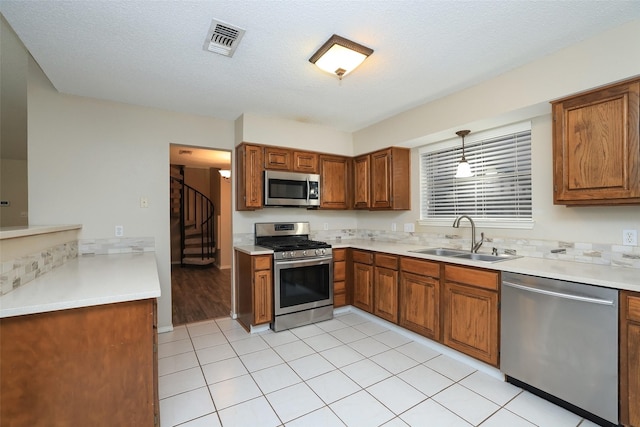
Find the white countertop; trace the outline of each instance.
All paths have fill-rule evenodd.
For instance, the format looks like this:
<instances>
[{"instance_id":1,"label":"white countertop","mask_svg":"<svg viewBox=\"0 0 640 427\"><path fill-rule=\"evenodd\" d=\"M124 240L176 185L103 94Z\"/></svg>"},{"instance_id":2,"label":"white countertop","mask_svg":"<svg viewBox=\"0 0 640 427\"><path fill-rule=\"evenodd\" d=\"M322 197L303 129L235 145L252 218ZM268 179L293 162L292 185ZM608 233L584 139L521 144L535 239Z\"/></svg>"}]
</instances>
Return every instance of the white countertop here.
<instances>
[{"instance_id":1,"label":"white countertop","mask_svg":"<svg viewBox=\"0 0 640 427\"><path fill-rule=\"evenodd\" d=\"M0 318L90 306L160 297L161 292L154 252L137 254L129 254L81 256L62 265L24 285L0 297Z\"/></svg>"},{"instance_id":2,"label":"white countertop","mask_svg":"<svg viewBox=\"0 0 640 427\"><path fill-rule=\"evenodd\" d=\"M71 225L43 225L39 226L35 225L29 226L4 227L0 228L0 240L13 238L30 236L49 233L81 229L83 225L76 224Z\"/></svg>"},{"instance_id":3,"label":"white countertop","mask_svg":"<svg viewBox=\"0 0 640 427\"><path fill-rule=\"evenodd\" d=\"M413 250L431 247L426 245L413 245L389 242L349 239L339 241L328 241L334 249L341 248L353 248L388 253L398 255L483 268L501 271L531 275L594 285L611 288L640 292L640 270L633 268L600 265L530 257L524 257L492 263L441 256L423 254L411 252ZM243 251L252 255L273 253L269 249L257 246L243 246ZM235 248L240 250L240 246ZM256 252L251 252L252 248Z\"/></svg>"}]
</instances>

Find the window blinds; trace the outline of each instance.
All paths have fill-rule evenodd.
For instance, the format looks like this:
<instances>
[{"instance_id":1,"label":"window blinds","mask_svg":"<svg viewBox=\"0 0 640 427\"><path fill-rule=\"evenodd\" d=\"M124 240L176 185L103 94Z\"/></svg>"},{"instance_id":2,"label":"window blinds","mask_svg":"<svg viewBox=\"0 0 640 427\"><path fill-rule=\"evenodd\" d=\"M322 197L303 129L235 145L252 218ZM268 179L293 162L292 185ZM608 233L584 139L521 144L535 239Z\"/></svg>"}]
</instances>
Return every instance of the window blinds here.
<instances>
[{"instance_id":1,"label":"window blinds","mask_svg":"<svg viewBox=\"0 0 640 427\"><path fill-rule=\"evenodd\" d=\"M455 178L456 167L462 155L461 140L453 147L430 150L428 148L421 150L421 220L450 219L463 214L471 216L474 220L519 221L532 219L531 145L531 131L529 123L528 129L469 143L465 142L465 156L475 176L468 178Z\"/></svg>"}]
</instances>

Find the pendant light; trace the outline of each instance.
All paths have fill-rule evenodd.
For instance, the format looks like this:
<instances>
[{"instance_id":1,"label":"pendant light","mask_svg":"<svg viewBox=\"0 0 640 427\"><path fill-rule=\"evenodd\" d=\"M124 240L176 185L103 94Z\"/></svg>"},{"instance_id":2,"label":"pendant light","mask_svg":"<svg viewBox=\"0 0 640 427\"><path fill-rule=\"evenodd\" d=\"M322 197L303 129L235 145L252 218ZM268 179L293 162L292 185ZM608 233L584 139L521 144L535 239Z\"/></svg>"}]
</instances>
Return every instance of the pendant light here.
<instances>
[{"instance_id":1,"label":"pendant light","mask_svg":"<svg viewBox=\"0 0 640 427\"><path fill-rule=\"evenodd\" d=\"M470 132L470 130L460 130L455 133L462 138L462 157L457 167L457 170L455 176L457 178L465 178L473 176L470 166L465 157L464 140L465 136L467 136Z\"/></svg>"}]
</instances>

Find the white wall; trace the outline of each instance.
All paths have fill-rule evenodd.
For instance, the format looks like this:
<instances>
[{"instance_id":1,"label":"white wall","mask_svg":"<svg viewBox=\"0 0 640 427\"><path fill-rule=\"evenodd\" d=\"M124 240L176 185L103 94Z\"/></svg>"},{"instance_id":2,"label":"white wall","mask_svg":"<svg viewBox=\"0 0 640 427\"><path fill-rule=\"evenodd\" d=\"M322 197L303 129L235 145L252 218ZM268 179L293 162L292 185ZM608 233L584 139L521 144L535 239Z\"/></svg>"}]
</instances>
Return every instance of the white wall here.
<instances>
[{"instance_id":1,"label":"white wall","mask_svg":"<svg viewBox=\"0 0 640 427\"><path fill-rule=\"evenodd\" d=\"M524 119L532 118L533 212L535 223L533 230L490 229L484 230L488 237L517 237L536 239L613 244L622 244L622 229L640 229L640 206L592 207L566 207L553 205L552 164L552 126L550 101L581 91L640 74L640 57L636 43L640 38L640 21L635 21L471 88L400 114L354 133L354 152L359 153L392 145L417 146L453 137L458 129L482 130ZM417 149L412 151L412 210L408 212L358 214L358 228L369 229L390 230L391 223L416 222L419 218L419 167ZM470 235L469 230L457 230L447 227L417 227L416 231Z\"/></svg>"},{"instance_id":2,"label":"white wall","mask_svg":"<svg viewBox=\"0 0 640 427\"><path fill-rule=\"evenodd\" d=\"M81 239L114 237L114 225L124 225L125 236L138 237L154 237L162 294L158 305L159 327L171 326L170 240L169 227L169 147L170 143L233 150L233 122L206 117L193 116L61 94L54 89L37 65L32 61L29 68L28 103L29 206L30 225L82 223ZM139 208L139 198L143 196L149 199L149 208Z\"/></svg>"}]
</instances>

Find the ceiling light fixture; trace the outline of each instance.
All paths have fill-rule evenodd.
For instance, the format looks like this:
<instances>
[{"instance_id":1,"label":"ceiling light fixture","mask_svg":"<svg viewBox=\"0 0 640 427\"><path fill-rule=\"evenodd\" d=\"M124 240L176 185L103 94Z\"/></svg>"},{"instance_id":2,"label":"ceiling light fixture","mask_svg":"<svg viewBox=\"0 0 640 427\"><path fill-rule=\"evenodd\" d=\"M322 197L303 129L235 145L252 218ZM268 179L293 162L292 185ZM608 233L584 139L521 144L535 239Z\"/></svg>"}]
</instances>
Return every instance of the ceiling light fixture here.
<instances>
[{"instance_id":1,"label":"ceiling light fixture","mask_svg":"<svg viewBox=\"0 0 640 427\"><path fill-rule=\"evenodd\" d=\"M311 57L309 61L328 73L337 75L340 80L345 76L351 72L373 53L373 50L350 40L334 34Z\"/></svg>"},{"instance_id":2,"label":"ceiling light fixture","mask_svg":"<svg viewBox=\"0 0 640 427\"><path fill-rule=\"evenodd\" d=\"M457 170L455 176L457 178L465 178L473 176L470 166L465 157L464 140L465 136L467 136L470 132L470 130L462 130L455 133L462 138L462 157L457 167Z\"/></svg>"},{"instance_id":3,"label":"ceiling light fixture","mask_svg":"<svg viewBox=\"0 0 640 427\"><path fill-rule=\"evenodd\" d=\"M229 180L231 175L231 171L229 170L219 170L221 177L227 180Z\"/></svg>"}]
</instances>

